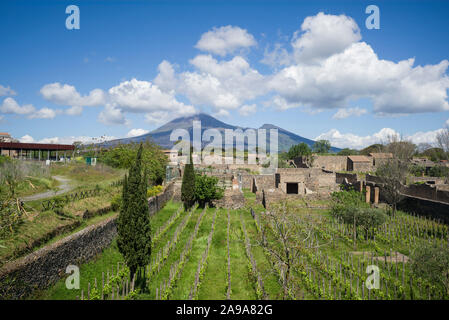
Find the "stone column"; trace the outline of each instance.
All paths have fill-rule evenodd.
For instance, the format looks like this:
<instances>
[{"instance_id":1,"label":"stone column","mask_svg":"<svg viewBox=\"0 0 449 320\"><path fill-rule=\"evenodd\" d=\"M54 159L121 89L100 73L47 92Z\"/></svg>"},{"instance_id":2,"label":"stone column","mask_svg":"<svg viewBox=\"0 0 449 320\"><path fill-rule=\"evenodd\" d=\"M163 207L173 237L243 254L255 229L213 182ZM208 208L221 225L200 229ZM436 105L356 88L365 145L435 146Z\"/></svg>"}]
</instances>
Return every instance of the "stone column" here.
<instances>
[{"instance_id":1,"label":"stone column","mask_svg":"<svg viewBox=\"0 0 449 320\"><path fill-rule=\"evenodd\" d=\"M374 190L374 204L378 204L379 200L379 187L375 187Z\"/></svg>"},{"instance_id":2,"label":"stone column","mask_svg":"<svg viewBox=\"0 0 449 320\"><path fill-rule=\"evenodd\" d=\"M371 190L370 186L366 186L366 203L370 203L370 194Z\"/></svg>"}]
</instances>

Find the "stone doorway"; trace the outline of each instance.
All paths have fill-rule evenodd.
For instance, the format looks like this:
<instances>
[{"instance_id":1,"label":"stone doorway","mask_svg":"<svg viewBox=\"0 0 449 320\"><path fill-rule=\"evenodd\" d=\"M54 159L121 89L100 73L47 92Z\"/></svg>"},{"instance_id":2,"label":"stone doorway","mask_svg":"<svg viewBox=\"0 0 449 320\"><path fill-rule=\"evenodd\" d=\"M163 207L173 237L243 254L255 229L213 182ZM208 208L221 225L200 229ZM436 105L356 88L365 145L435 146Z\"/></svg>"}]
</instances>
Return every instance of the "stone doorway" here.
<instances>
[{"instance_id":1,"label":"stone doorway","mask_svg":"<svg viewBox=\"0 0 449 320\"><path fill-rule=\"evenodd\" d=\"M289 194L298 194L298 183L286 183L286 193Z\"/></svg>"}]
</instances>

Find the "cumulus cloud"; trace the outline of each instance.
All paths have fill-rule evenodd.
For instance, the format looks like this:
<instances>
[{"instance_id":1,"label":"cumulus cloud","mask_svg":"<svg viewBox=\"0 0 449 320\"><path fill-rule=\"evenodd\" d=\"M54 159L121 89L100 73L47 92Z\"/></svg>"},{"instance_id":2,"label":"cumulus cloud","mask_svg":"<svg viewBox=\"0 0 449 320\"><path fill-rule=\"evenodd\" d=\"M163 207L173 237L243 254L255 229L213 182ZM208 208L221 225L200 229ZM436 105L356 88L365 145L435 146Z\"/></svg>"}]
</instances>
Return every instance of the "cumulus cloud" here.
<instances>
[{"instance_id":1,"label":"cumulus cloud","mask_svg":"<svg viewBox=\"0 0 449 320\"><path fill-rule=\"evenodd\" d=\"M57 105L66 106L71 106L72 110L66 113L72 115L81 113L82 107L97 106L103 105L107 101L103 90L99 89L95 89L91 91L88 95L83 96L78 92L74 86L66 84L61 84L57 82L45 85L39 90L44 99L53 103Z\"/></svg>"},{"instance_id":2,"label":"cumulus cloud","mask_svg":"<svg viewBox=\"0 0 449 320\"><path fill-rule=\"evenodd\" d=\"M218 28L215 27L211 30L203 34L198 42L195 47L203 51L210 52L222 56L233 53L238 49L243 48L248 48L257 44L253 36L244 29L238 27L229 25Z\"/></svg>"},{"instance_id":3,"label":"cumulus cloud","mask_svg":"<svg viewBox=\"0 0 449 320\"><path fill-rule=\"evenodd\" d=\"M8 86L9 87L5 87L1 85L0 86L0 96L9 96L16 95L16 92L13 90Z\"/></svg>"},{"instance_id":4,"label":"cumulus cloud","mask_svg":"<svg viewBox=\"0 0 449 320\"><path fill-rule=\"evenodd\" d=\"M113 107L109 111L114 111L121 110L134 113L145 113L147 117L155 118L159 115L165 114L171 117L190 115L196 112L195 108L191 105L187 105L177 100L173 93L165 92L160 89L157 85L147 81L142 81L135 79L129 81L125 81L114 87L110 88L108 92L110 101ZM106 107L105 109L106 113L108 111Z\"/></svg>"},{"instance_id":5,"label":"cumulus cloud","mask_svg":"<svg viewBox=\"0 0 449 320\"><path fill-rule=\"evenodd\" d=\"M143 135L148 133L150 131L143 129L133 129L131 130L127 133L127 137L135 137Z\"/></svg>"},{"instance_id":6,"label":"cumulus cloud","mask_svg":"<svg viewBox=\"0 0 449 320\"><path fill-rule=\"evenodd\" d=\"M30 119L53 119L56 115L58 111L48 108L44 108L37 110L34 106L30 104L22 105L22 106L17 103L17 101L12 98L8 97L3 102L0 106L0 112L7 114L14 114L19 115L26 116Z\"/></svg>"},{"instance_id":7,"label":"cumulus cloud","mask_svg":"<svg viewBox=\"0 0 449 320\"><path fill-rule=\"evenodd\" d=\"M332 129L325 133L321 134L314 139L317 140L324 139L330 141L332 146L343 148L361 149L376 143L383 143L387 141L390 136L400 136L400 134L393 129L389 128L384 128L379 131L371 135L361 136L351 133L342 133L336 129ZM442 129L425 132L417 132L411 135L404 136L403 138L416 144L425 143L434 144L436 140L436 136Z\"/></svg>"},{"instance_id":8,"label":"cumulus cloud","mask_svg":"<svg viewBox=\"0 0 449 320\"><path fill-rule=\"evenodd\" d=\"M7 114L30 115L29 114L35 112L35 108L32 104L28 104L21 106L12 98L9 97L5 99L0 107L0 112Z\"/></svg>"},{"instance_id":9,"label":"cumulus cloud","mask_svg":"<svg viewBox=\"0 0 449 320\"><path fill-rule=\"evenodd\" d=\"M48 108L43 108L33 113L28 117L31 119L51 119L55 118L56 114L56 111L52 109Z\"/></svg>"},{"instance_id":10,"label":"cumulus cloud","mask_svg":"<svg viewBox=\"0 0 449 320\"><path fill-rule=\"evenodd\" d=\"M108 125L126 125L128 122L124 114L121 109L115 107L109 104L107 104L103 110L99 113L98 120L102 123Z\"/></svg>"},{"instance_id":11,"label":"cumulus cloud","mask_svg":"<svg viewBox=\"0 0 449 320\"><path fill-rule=\"evenodd\" d=\"M352 44L360 40L361 38L359 27L353 19L344 15L330 15L321 12L314 16L307 17L301 25L302 34L298 31L293 35L292 45L296 62L305 63L318 62L335 54L341 52Z\"/></svg>"},{"instance_id":12,"label":"cumulus cloud","mask_svg":"<svg viewBox=\"0 0 449 320\"><path fill-rule=\"evenodd\" d=\"M180 75L180 82L179 91L187 96L190 101L194 104L214 107L216 110L225 109L236 109L241 106L247 101L252 99L266 92L264 78L258 71L250 67L249 63L241 56L234 57L230 60L218 61L210 55L199 55L189 61L197 70L193 72L185 72Z\"/></svg>"},{"instance_id":13,"label":"cumulus cloud","mask_svg":"<svg viewBox=\"0 0 449 320\"><path fill-rule=\"evenodd\" d=\"M351 116L355 116L358 117L362 115L367 113L367 111L368 110L357 107L353 108L346 108L338 109L338 111L334 114L332 118L337 119L343 119L347 118Z\"/></svg>"},{"instance_id":14,"label":"cumulus cloud","mask_svg":"<svg viewBox=\"0 0 449 320\"><path fill-rule=\"evenodd\" d=\"M19 139L20 142L25 143L33 143L34 141L33 137L29 135L25 135Z\"/></svg>"}]
</instances>

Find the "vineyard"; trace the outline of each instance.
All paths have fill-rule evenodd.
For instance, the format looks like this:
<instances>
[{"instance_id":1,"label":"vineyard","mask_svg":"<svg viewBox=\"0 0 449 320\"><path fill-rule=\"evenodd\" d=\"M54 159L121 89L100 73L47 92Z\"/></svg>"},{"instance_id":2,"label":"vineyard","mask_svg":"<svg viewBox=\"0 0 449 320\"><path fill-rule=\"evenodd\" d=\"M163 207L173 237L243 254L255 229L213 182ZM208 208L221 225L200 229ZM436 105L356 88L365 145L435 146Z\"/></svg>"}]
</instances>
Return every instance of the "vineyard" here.
<instances>
[{"instance_id":1,"label":"vineyard","mask_svg":"<svg viewBox=\"0 0 449 320\"><path fill-rule=\"evenodd\" d=\"M255 204L251 193L245 193L248 207L238 210L210 208L195 208L186 212L180 203L170 202L152 218L153 227L153 247L151 263L146 267L148 290L143 292L136 288L114 244L96 260L81 267L81 290L66 290L63 279L45 294L51 299L129 299L174 300L181 299L324 299L328 300L431 299L447 299L446 291L439 285L411 275L409 257L414 247L427 243L442 247L448 245L448 227L435 221L402 213L391 216L369 236L365 236L363 230L346 224L331 217L327 209L307 203L286 204L270 212ZM373 266L378 267L380 276L378 287L370 290L365 283L372 272Z\"/></svg>"}]
</instances>

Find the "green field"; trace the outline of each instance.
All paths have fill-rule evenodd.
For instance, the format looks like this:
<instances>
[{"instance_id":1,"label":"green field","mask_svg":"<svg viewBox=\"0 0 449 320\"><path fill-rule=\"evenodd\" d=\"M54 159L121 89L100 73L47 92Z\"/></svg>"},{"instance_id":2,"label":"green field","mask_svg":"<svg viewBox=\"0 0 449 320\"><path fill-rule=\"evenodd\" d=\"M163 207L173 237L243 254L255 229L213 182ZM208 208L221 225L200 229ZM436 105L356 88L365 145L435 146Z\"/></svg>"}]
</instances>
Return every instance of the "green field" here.
<instances>
[{"instance_id":1,"label":"green field","mask_svg":"<svg viewBox=\"0 0 449 320\"><path fill-rule=\"evenodd\" d=\"M231 299L386 299L439 299L448 297L435 284L411 277L407 258L413 248L421 243L430 242L440 245L447 245L448 227L442 224L400 212L394 217L388 217L387 222L375 231L375 239L365 239L360 235L354 240L353 229L331 218L327 209L307 209L303 201L294 202L293 217L297 219L298 235L304 230L312 231L307 237L297 236L294 248L296 256L291 262L290 275L286 276L286 268L282 261L283 248L273 224L264 218L262 206L255 203L255 195L245 190L246 207L238 210L229 210L230 289L228 282L228 210L212 208L203 209L197 208L191 212L181 210L181 203L170 202L152 218L153 234L158 233L157 240L153 242L152 261L147 268L147 292L134 292L133 299L226 299L229 289ZM79 299L82 293L87 298L88 284L93 288L95 281L101 293L102 274L112 274L119 262L122 266L123 259L114 243L93 261L81 266L81 290L67 290L63 279L50 289L39 294L40 299ZM380 289L369 290L363 285L369 276L365 269L369 265L377 265L380 270ZM271 251L262 245L261 231L264 225ZM255 219L250 212L250 207L255 210ZM323 206L323 199L315 204ZM111 299L110 295L105 295L105 299Z\"/></svg>"}]
</instances>

